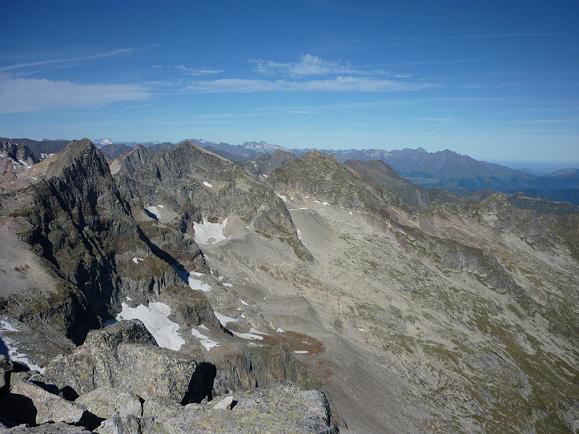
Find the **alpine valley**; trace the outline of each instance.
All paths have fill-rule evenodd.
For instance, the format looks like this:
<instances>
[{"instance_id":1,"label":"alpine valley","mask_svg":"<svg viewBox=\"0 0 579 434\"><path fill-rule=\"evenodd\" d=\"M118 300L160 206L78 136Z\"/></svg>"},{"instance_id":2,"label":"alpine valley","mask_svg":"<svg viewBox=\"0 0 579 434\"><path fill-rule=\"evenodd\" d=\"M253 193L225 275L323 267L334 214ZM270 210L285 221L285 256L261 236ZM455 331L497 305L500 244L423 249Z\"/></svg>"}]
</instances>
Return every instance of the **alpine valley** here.
<instances>
[{"instance_id":1,"label":"alpine valley","mask_svg":"<svg viewBox=\"0 0 579 434\"><path fill-rule=\"evenodd\" d=\"M0 430L12 433L255 433L349 432L370 433L569 433L579 429L579 178L577 169L539 176L480 161L449 151L430 153L423 150L296 151L258 141L239 145L192 140L175 143L115 143L111 140L58 140L0 139L0 353Z\"/></svg>"}]
</instances>

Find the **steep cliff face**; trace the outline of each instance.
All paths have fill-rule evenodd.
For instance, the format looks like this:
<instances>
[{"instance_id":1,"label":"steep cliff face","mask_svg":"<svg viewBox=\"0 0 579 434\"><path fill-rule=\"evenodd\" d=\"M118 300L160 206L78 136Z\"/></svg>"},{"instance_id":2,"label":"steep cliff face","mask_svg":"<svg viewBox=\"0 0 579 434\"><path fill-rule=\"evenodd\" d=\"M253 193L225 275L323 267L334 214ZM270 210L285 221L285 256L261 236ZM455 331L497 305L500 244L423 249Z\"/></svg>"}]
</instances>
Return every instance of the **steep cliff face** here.
<instances>
[{"instance_id":1,"label":"steep cliff face","mask_svg":"<svg viewBox=\"0 0 579 434\"><path fill-rule=\"evenodd\" d=\"M43 315L52 316L50 312L70 311L71 315L57 315L56 323L67 317L66 324L61 325L67 335L76 341L81 341L87 331L113 315L120 310L120 302L127 296L142 300L157 296L163 287L181 282L184 271L205 267L202 254L193 241L186 243L187 257L177 258L153 243L132 217L130 208L119 192L103 156L88 140L72 141L48 168L42 178L26 188L2 197L2 210L7 218L14 219L19 235L50 267L57 278L59 290L51 292L51 297L61 297L64 303L71 304L65 309L54 306L38 306ZM170 237L169 230L158 229L157 238ZM147 263L148 267L137 267L134 260L136 256ZM30 317L39 318L35 313L28 313ZM12 297L24 297L22 293ZM44 303L42 297L37 303Z\"/></svg>"},{"instance_id":2,"label":"steep cliff face","mask_svg":"<svg viewBox=\"0 0 579 434\"><path fill-rule=\"evenodd\" d=\"M4 139L0 139L0 159L7 158L18 164L31 165L36 163L41 160L29 147L24 144L21 144L14 141Z\"/></svg>"},{"instance_id":3,"label":"steep cliff face","mask_svg":"<svg viewBox=\"0 0 579 434\"><path fill-rule=\"evenodd\" d=\"M185 232L193 233L194 223L206 222L222 222L226 219L234 216L262 235L279 239L287 242L292 246L299 257L307 258L308 254L299 239L289 213L282 200L267 186L251 177L235 164L188 142L184 142L175 148L167 151L154 151L139 147L114 164L118 169L115 175L120 190L134 208L142 209L151 206L161 206L165 215L160 217L163 223L171 224Z\"/></svg>"}]
</instances>

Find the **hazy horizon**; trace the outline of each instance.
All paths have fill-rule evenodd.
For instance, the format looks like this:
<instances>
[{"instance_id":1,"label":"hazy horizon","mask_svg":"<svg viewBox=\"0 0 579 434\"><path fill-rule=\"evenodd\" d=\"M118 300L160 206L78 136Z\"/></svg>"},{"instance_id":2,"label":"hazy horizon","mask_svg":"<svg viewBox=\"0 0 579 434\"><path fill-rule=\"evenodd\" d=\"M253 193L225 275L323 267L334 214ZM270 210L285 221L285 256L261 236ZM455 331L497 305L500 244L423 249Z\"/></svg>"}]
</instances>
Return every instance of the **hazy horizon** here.
<instances>
[{"instance_id":1,"label":"hazy horizon","mask_svg":"<svg viewBox=\"0 0 579 434\"><path fill-rule=\"evenodd\" d=\"M112 137L119 141L176 141L188 136L232 143L261 140L293 148L424 148L432 152L447 149L485 161L527 162L531 166L554 162L579 162L579 35L575 18L579 12L578 2L565 0L550 5L536 0L521 4L494 1L457 7L455 2L412 1L400 5L368 1L352 4L344 1L302 0L288 4L223 1L211 3L175 2L170 8L155 2L7 2L3 8L5 37L0 42L0 135L10 137Z\"/></svg>"}]
</instances>

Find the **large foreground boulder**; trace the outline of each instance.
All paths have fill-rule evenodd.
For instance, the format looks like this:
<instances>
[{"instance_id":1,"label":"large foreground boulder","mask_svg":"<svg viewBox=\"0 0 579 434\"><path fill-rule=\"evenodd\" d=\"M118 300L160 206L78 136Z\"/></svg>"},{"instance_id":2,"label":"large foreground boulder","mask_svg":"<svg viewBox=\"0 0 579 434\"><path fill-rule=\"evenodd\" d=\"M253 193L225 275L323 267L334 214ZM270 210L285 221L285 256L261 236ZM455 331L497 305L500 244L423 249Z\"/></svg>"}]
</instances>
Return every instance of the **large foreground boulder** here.
<instances>
[{"instance_id":1,"label":"large foreground boulder","mask_svg":"<svg viewBox=\"0 0 579 434\"><path fill-rule=\"evenodd\" d=\"M90 331L84 344L76 349L74 353L57 357L47 366L45 374L47 379L60 387L68 386L73 388L80 396L102 387L118 388L135 394L145 399L154 397L165 398L180 402L191 392L193 375L197 367L197 362L188 356L156 346L154 339L139 320L120 322L100 330Z\"/></svg>"},{"instance_id":2,"label":"large foreground boulder","mask_svg":"<svg viewBox=\"0 0 579 434\"><path fill-rule=\"evenodd\" d=\"M38 385L25 381L18 381L11 385L10 393L1 399L0 404L3 408L2 415L13 420L17 423L40 424L51 422L62 422L72 424L78 423L86 412L86 408L74 402L68 401L57 395L49 392Z\"/></svg>"},{"instance_id":3,"label":"large foreground boulder","mask_svg":"<svg viewBox=\"0 0 579 434\"><path fill-rule=\"evenodd\" d=\"M126 434L136 432L144 434L162 433L183 434L218 433L254 433L258 432L277 433L337 433L338 429L330 424L331 415L327 399L323 393L316 391L302 391L292 384L279 384L268 388L226 396L201 404L176 405L171 402L156 400L145 401L142 417L131 415L116 415L104 421L95 431L101 434Z\"/></svg>"},{"instance_id":4,"label":"large foreground boulder","mask_svg":"<svg viewBox=\"0 0 579 434\"><path fill-rule=\"evenodd\" d=\"M93 414L99 418L106 419L116 415L124 416L129 415L141 416L142 408L140 398L135 394L121 389L104 386L79 397L75 402L84 406Z\"/></svg>"}]
</instances>

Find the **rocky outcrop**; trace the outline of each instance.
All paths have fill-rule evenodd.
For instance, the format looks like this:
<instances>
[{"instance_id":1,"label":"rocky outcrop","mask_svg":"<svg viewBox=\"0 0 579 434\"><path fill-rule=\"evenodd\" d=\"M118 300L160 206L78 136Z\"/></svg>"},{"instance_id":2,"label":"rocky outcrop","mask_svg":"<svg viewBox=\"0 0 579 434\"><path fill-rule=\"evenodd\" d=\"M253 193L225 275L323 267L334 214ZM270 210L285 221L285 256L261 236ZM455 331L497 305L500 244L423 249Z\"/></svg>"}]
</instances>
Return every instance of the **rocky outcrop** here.
<instances>
[{"instance_id":1,"label":"rocky outcrop","mask_svg":"<svg viewBox=\"0 0 579 434\"><path fill-rule=\"evenodd\" d=\"M174 415L161 415L145 421L143 432L200 433L210 432L217 433L275 432L316 433L328 433L337 432L330 422L331 413L325 395L316 391L302 391L291 385L280 385L271 388L259 389L253 392L235 394L230 398L224 398L216 404L210 403L199 406L189 405ZM219 405L224 402L228 405Z\"/></svg>"},{"instance_id":2,"label":"rocky outcrop","mask_svg":"<svg viewBox=\"0 0 579 434\"><path fill-rule=\"evenodd\" d=\"M101 433L129 433L133 432L152 433L165 432L178 434L183 433L236 433L259 432L294 433L338 433L338 429L330 423L331 412L325 395L316 391L303 391L289 384L282 384L251 392L239 393L219 399L218 401L201 404L190 404L184 407L166 405L159 402L145 402L142 418L133 415L113 417L103 422L96 432Z\"/></svg>"},{"instance_id":3,"label":"rocky outcrop","mask_svg":"<svg viewBox=\"0 0 579 434\"><path fill-rule=\"evenodd\" d=\"M115 176L120 190L132 206L141 209L147 206L160 204L173 210L176 215L173 225L184 232L192 232L194 222L209 221L221 221L231 216L236 216L264 236L278 238L288 242L300 257L305 258L308 254L299 239L289 213L283 202L272 190L243 171L239 166L189 142L184 142L173 149L156 152L139 146L124 157Z\"/></svg>"},{"instance_id":4,"label":"rocky outcrop","mask_svg":"<svg viewBox=\"0 0 579 434\"><path fill-rule=\"evenodd\" d=\"M40 158L27 146L11 140L0 139L0 158L6 158L10 159L15 163L29 166L34 164L40 161Z\"/></svg>"},{"instance_id":5,"label":"rocky outcrop","mask_svg":"<svg viewBox=\"0 0 579 434\"><path fill-rule=\"evenodd\" d=\"M32 426L20 425L2 432L13 434L86 434L92 432L80 426L72 425L61 422L56 423L49 423L38 426Z\"/></svg>"},{"instance_id":6,"label":"rocky outcrop","mask_svg":"<svg viewBox=\"0 0 579 434\"><path fill-rule=\"evenodd\" d=\"M313 390L303 391L292 384L275 382L264 388L254 389L258 384L249 385L250 392L228 390L226 395L213 399L213 383L215 379L215 366L205 362L197 362L182 354L157 347L153 338L140 321L123 321L103 329L90 332L83 345L70 355L56 357L48 366L43 376L10 372L11 390L0 401L1 412L0 417L12 416L11 420L5 419L7 426L17 425L8 432L55 432L84 432L83 427L99 433L155 433L159 432L182 433L230 433L263 432L330 433L338 431L331 423L331 413L325 394Z\"/></svg>"},{"instance_id":7,"label":"rocky outcrop","mask_svg":"<svg viewBox=\"0 0 579 434\"><path fill-rule=\"evenodd\" d=\"M211 362L216 366L217 370L213 386L213 391L216 396L235 391L251 390L252 388L268 386L286 380L302 386L311 386L311 380L303 366L281 346L265 346L261 347L246 348L242 351L237 351L211 358Z\"/></svg>"},{"instance_id":8,"label":"rocky outcrop","mask_svg":"<svg viewBox=\"0 0 579 434\"><path fill-rule=\"evenodd\" d=\"M26 188L0 198L0 212L15 221L20 237L26 241L54 272L59 287L43 297L33 294L16 294L6 301L3 311L14 314L28 322L39 322L57 329L77 343L81 343L87 332L114 316L120 309L121 300L128 296L145 302L157 298L165 286L181 284L188 269L204 269L205 265L202 253L192 240L181 242L181 251L187 250L186 264L179 261L185 257L184 253L178 258L154 243L133 218L130 207L121 195L110 173L106 160L89 140L72 141L48 167L43 178ZM172 240L168 234L170 229L158 228L155 237L165 243ZM135 257L142 259L146 266L136 267Z\"/></svg>"},{"instance_id":9,"label":"rocky outcrop","mask_svg":"<svg viewBox=\"0 0 579 434\"><path fill-rule=\"evenodd\" d=\"M124 417L129 415L140 416L142 412L141 398L137 395L120 388L115 388L107 386L103 386L79 397L75 402L76 403L84 406L86 409L99 418L106 419L110 418L116 415L120 417Z\"/></svg>"},{"instance_id":10,"label":"rocky outcrop","mask_svg":"<svg viewBox=\"0 0 579 434\"><path fill-rule=\"evenodd\" d=\"M196 387L194 376L198 363L188 356L156 346L154 339L139 320L120 322L100 330L92 331L88 334L85 343L70 355L57 357L46 367L45 377L59 387L71 386L80 396L102 387L120 388L146 399L153 397L164 398L180 402Z\"/></svg>"},{"instance_id":11,"label":"rocky outcrop","mask_svg":"<svg viewBox=\"0 0 579 434\"><path fill-rule=\"evenodd\" d=\"M35 413L33 420L25 421L34 424L40 424L50 422L62 422L70 424L78 423L84 415L86 408L73 402L68 401L56 395L49 392L37 385L24 381L19 381L11 386L10 395L4 399L4 405L11 405L13 413L23 413L27 411L21 407L29 405L30 412Z\"/></svg>"},{"instance_id":12,"label":"rocky outcrop","mask_svg":"<svg viewBox=\"0 0 579 434\"><path fill-rule=\"evenodd\" d=\"M358 177L344 166L336 161L333 157L317 152L309 152L298 159L289 162L271 173L266 182L272 186L276 192L287 194L298 193L303 196L307 196L317 200L348 208L366 210L375 214L385 216L385 208L379 193L373 190Z\"/></svg>"}]
</instances>

